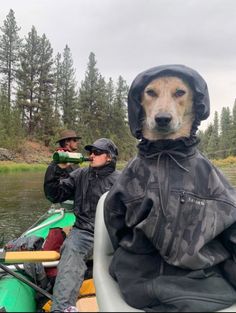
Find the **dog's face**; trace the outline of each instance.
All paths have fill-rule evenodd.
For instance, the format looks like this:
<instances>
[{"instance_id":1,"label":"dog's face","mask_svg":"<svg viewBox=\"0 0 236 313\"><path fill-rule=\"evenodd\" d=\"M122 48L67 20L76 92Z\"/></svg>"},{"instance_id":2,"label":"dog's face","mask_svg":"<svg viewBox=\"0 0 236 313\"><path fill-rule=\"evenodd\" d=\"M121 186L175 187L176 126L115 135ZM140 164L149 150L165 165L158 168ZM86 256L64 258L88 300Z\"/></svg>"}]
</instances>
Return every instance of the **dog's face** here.
<instances>
[{"instance_id":1,"label":"dog's face","mask_svg":"<svg viewBox=\"0 0 236 313\"><path fill-rule=\"evenodd\" d=\"M143 123L143 136L149 140L170 139L175 139L181 137L189 137L194 118L193 107L193 93L190 87L184 81L177 77L171 76L156 78L146 86L142 95L141 105L142 105L145 113L145 117Z\"/></svg>"}]
</instances>

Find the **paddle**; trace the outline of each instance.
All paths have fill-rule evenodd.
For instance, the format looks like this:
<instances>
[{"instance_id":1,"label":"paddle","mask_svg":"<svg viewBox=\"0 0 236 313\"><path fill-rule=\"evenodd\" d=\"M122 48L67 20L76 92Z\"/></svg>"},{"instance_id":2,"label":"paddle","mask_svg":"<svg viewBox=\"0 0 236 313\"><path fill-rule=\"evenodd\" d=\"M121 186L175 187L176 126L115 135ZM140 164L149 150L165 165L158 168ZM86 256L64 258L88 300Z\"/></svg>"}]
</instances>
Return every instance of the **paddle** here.
<instances>
[{"instance_id":1,"label":"paddle","mask_svg":"<svg viewBox=\"0 0 236 313\"><path fill-rule=\"evenodd\" d=\"M2 269L9 274L18 279L24 283L28 285L32 288L39 292L43 295L47 297L48 299L52 300L52 295L45 290L41 288L24 277L15 272L11 270L6 266L0 263L0 268Z\"/></svg>"},{"instance_id":2,"label":"paddle","mask_svg":"<svg viewBox=\"0 0 236 313\"><path fill-rule=\"evenodd\" d=\"M37 262L54 261L59 259L60 258L60 254L58 252L54 251L18 251L10 252L2 251L4 252L0 252L0 262L11 263L30 262Z\"/></svg>"},{"instance_id":3,"label":"paddle","mask_svg":"<svg viewBox=\"0 0 236 313\"><path fill-rule=\"evenodd\" d=\"M24 264L22 263L15 263L11 265L8 264L7 267L11 270L15 271L24 270ZM44 262L42 262L43 267L46 268L56 267L58 265L59 261L58 259L58 261ZM0 267L0 273L5 271L3 271Z\"/></svg>"}]
</instances>

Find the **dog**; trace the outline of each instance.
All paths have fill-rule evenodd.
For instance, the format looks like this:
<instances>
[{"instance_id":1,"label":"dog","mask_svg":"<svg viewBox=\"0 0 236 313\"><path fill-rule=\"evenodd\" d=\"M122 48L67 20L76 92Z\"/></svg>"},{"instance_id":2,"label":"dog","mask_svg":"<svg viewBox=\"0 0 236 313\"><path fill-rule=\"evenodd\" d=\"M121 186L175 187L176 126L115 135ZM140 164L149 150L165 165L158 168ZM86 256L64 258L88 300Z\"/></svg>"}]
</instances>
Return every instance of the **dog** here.
<instances>
[{"instance_id":1,"label":"dog","mask_svg":"<svg viewBox=\"0 0 236 313\"><path fill-rule=\"evenodd\" d=\"M162 65L147 70L137 75L130 87L128 97L128 110L129 124L132 135L138 139L138 153L126 166L106 197L104 208L104 219L115 252L109 269L111 275L118 283L123 297L130 306L146 311L167 312L195 312L205 311L214 312L225 308L236 302L236 245L236 191L218 169L198 149L199 140L196 133L201 121L206 119L210 113L210 101L206 82L198 72L184 65Z\"/></svg>"},{"instance_id":2,"label":"dog","mask_svg":"<svg viewBox=\"0 0 236 313\"><path fill-rule=\"evenodd\" d=\"M145 118L143 124L143 133L144 137L150 140L169 139L176 139L182 137L189 137L194 118L193 105L193 92L189 85L181 79L177 77L169 76L171 77L161 77L150 82L143 91L141 104L145 113Z\"/></svg>"}]
</instances>

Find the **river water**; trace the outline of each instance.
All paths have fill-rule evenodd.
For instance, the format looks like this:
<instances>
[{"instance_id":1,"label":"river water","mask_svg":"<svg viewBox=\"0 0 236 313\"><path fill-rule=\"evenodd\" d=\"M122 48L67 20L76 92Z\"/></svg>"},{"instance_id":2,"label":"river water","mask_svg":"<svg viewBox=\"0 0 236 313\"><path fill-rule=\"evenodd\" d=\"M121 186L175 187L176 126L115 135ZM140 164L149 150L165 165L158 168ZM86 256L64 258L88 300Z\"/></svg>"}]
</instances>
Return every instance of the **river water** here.
<instances>
[{"instance_id":1,"label":"river water","mask_svg":"<svg viewBox=\"0 0 236 313\"><path fill-rule=\"evenodd\" d=\"M44 172L17 172L13 173L8 173L0 174L0 248L3 240L5 243L17 237L27 229L43 214L47 211L50 205L49 201L45 199L43 189Z\"/></svg>"},{"instance_id":2,"label":"river water","mask_svg":"<svg viewBox=\"0 0 236 313\"><path fill-rule=\"evenodd\" d=\"M37 219L46 212L50 206L50 202L45 199L43 189L44 172L20 172L18 173L8 173L0 174L0 249L2 245L1 241L7 242L12 239L16 238L20 235L33 224L34 224ZM236 168L225 169L223 171L235 188L236 186Z\"/></svg>"}]
</instances>

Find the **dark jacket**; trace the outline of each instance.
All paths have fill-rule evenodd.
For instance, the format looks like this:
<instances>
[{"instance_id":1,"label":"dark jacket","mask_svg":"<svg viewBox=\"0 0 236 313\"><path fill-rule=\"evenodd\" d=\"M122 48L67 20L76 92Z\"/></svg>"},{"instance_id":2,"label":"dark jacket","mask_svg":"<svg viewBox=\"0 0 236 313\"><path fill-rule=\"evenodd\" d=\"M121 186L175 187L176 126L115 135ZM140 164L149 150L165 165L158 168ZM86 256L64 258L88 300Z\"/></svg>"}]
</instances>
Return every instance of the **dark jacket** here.
<instances>
[{"instance_id":1,"label":"dark jacket","mask_svg":"<svg viewBox=\"0 0 236 313\"><path fill-rule=\"evenodd\" d=\"M62 169L61 174L61 178L65 178L69 177L69 174L74 170L80 167L75 164L71 164L70 166L64 169ZM49 165L46 172L46 175L50 175L53 174L54 173L57 166L57 163L53 161L49 164ZM50 173L51 171L51 174Z\"/></svg>"},{"instance_id":2,"label":"dark jacket","mask_svg":"<svg viewBox=\"0 0 236 313\"><path fill-rule=\"evenodd\" d=\"M149 141L142 137L138 147L138 154L126 167L106 198L105 207L105 221L115 252L110 270L114 278L118 280L123 294L127 302L132 306L150 311L214 311L222 309L236 302L236 292L227 279L230 275L229 266L235 256L236 230L236 191L228 182L222 173L203 155L197 149L198 140L195 135L196 130L201 120L209 114L209 101L206 84L203 79L192 70L185 67L174 65L172 71L169 65L163 74L164 67L158 67L141 74L132 84L129 94L129 116L131 120L131 131L136 137L140 137L141 123L143 113L140 107L140 92L144 89L146 84L155 77L167 74L174 74L188 81L194 91L194 102L196 118L189 138L180 138L176 140L165 140ZM229 281L236 286L236 276Z\"/></svg>"},{"instance_id":3,"label":"dark jacket","mask_svg":"<svg viewBox=\"0 0 236 313\"><path fill-rule=\"evenodd\" d=\"M56 166L45 174L44 189L47 199L55 203L65 201L69 199L74 199L74 211L76 218L75 227L92 232L94 231L94 221L97 203L101 195L110 189L119 174L119 172L115 170L115 162L112 161L110 164L100 168L80 168L70 173L68 178L61 179L61 176L64 171L60 167Z\"/></svg>"},{"instance_id":4,"label":"dark jacket","mask_svg":"<svg viewBox=\"0 0 236 313\"><path fill-rule=\"evenodd\" d=\"M66 168L61 171L61 178L65 178L69 177L69 174L74 170L80 167L79 164L73 164L71 163L69 167ZM51 175L50 172L53 174L57 165L57 163L53 161L48 165L47 172L46 176ZM68 152L72 152L65 148L60 147L55 150L57 151Z\"/></svg>"}]
</instances>

